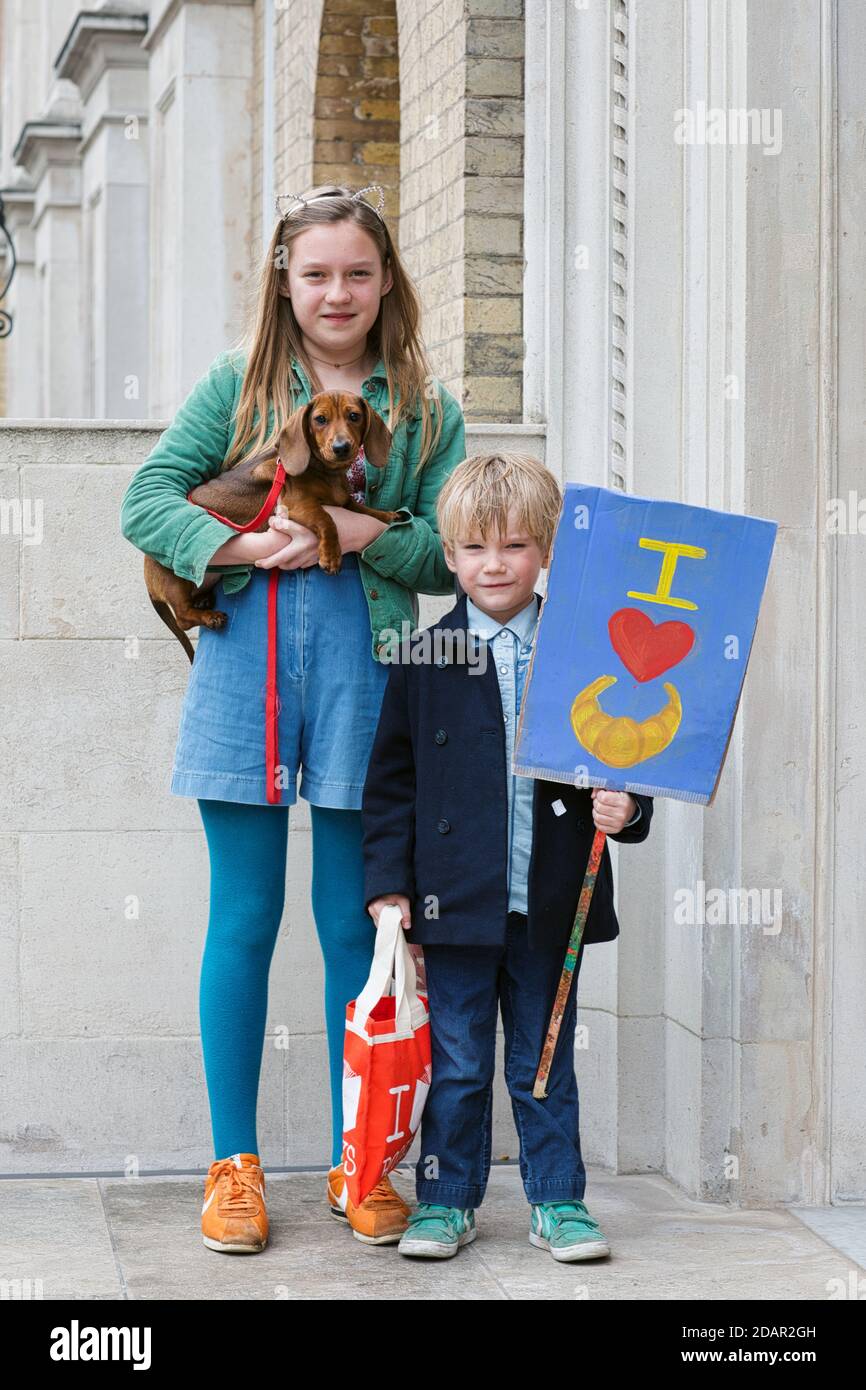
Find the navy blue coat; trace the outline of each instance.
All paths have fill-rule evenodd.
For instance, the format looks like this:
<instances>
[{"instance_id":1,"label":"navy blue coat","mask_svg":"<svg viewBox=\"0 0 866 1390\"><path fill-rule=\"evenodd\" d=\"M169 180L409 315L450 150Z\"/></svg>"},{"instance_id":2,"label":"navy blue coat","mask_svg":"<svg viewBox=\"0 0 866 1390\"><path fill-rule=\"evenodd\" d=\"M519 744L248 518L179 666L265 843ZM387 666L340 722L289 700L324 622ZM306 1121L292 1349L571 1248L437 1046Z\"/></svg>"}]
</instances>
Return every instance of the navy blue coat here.
<instances>
[{"instance_id":1,"label":"navy blue coat","mask_svg":"<svg viewBox=\"0 0 866 1390\"><path fill-rule=\"evenodd\" d=\"M503 710L494 660L488 658L484 673L473 673L465 661L439 658L439 662L391 665L365 783L362 807L366 905L377 897L405 893L412 905L412 928L405 935L409 943L503 944L507 911L507 772ZM533 833L527 889L528 936L531 949L566 951L595 829L590 789L534 778ZM620 930L614 908L610 853L605 845L583 939L586 944L614 939ZM623 843L639 843L647 837L653 812L653 798L635 794L642 813L635 826L610 837ZM439 632L442 652L448 653L448 633L467 628L466 594L430 632ZM559 800L567 810L559 815L551 807Z\"/></svg>"}]
</instances>

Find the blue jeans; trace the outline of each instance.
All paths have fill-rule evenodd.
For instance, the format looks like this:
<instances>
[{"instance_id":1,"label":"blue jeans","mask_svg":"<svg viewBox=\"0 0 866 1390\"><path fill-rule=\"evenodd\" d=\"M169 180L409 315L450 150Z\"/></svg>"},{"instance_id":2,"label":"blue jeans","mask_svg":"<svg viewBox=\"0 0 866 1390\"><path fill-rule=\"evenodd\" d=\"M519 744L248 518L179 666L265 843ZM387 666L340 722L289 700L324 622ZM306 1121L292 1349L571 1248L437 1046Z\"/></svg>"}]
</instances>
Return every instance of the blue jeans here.
<instances>
[{"instance_id":1,"label":"blue jeans","mask_svg":"<svg viewBox=\"0 0 866 1390\"><path fill-rule=\"evenodd\" d=\"M586 1177L579 1141L579 1105L573 1053L576 1018L577 978L584 950L581 945L543 1101L534 1099L532 1091L566 952L530 951L527 939L527 919L524 913L510 912L503 946L425 944L423 948L431 1022L432 1083L422 1116L420 1157L416 1166L416 1192L418 1201L473 1209L481 1204L485 1193L491 1161L491 1120L497 1016L501 1004L505 1047L505 1074L520 1144L519 1167L529 1203L584 1198Z\"/></svg>"}]
</instances>

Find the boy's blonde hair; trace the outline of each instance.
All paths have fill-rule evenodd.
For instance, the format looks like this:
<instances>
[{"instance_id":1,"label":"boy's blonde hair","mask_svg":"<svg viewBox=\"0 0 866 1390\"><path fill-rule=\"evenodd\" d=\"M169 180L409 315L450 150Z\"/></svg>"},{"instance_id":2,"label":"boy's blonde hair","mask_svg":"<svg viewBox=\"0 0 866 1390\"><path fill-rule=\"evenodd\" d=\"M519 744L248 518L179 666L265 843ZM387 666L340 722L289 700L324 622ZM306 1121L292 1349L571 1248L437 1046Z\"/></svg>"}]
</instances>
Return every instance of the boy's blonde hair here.
<instances>
[{"instance_id":1,"label":"boy's blonde hair","mask_svg":"<svg viewBox=\"0 0 866 1390\"><path fill-rule=\"evenodd\" d=\"M438 495L437 518L441 541L452 546L459 540L465 540L477 530L484 541L492 534L506 533L509 509L514 509L516 524L536 541L544 557L548 554L556 529L562 505L562 493L555 478L542 462L529 455L509 452L468 457L453 470Z\"/></svg>"}]
</instances>

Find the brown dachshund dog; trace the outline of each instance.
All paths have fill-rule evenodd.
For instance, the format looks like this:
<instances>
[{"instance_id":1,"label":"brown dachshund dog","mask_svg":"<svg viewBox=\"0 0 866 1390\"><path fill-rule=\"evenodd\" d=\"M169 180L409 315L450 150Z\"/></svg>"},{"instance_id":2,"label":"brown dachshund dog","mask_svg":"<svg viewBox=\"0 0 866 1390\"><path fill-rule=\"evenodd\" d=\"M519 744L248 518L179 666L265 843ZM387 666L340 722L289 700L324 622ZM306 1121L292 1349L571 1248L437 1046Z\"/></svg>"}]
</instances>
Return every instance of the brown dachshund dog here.
<instances>
[{"instance_id":1,"label":"brown dachshund dog","mask_svg":"<svg viewBox=\"0 0 866 1390\"><path fill-rule=\"evenodd\" d=\"M351 497L347 471L363 445L366 458L376 468L386 466L392 436L379 415L358 395L336 391L318 393L309 403L293 412L280 435L276 448L244 460L190 491L189 501L215 511L241 526L253 521L266 502L280 459L287 475L276 505L283 505L287 517L309 528L318 538L318 564L328 573L337 573L341 566L339 535L332 517L324 509L325 503L391 523L399 513L371 508ZM148 555L144 558L144 576L149 595L157 614L183 645L191 663L195 653L185 631L200 624L220 630L226 623L226 614L213 608L214 597L210 589L180 577ZM259 533L269 531L267 517L254 529Z\"/></svg>"}]
</instances>

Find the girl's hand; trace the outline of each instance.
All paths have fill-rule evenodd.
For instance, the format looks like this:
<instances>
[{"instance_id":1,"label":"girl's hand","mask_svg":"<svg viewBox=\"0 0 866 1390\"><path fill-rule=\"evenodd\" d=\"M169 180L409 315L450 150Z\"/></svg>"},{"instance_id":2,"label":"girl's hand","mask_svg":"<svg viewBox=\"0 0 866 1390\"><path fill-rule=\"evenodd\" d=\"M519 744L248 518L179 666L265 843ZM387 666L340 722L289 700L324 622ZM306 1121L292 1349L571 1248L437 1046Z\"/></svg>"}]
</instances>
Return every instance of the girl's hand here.
<instances>
[{"instance_id":1,"label":"girl's hand","mask_svg":"<svg viewBox=\"0 0 866 1390\"><path fill-rule=\"evenodd\" d=\"M392 894L375 899L370 902L367 909L378 929L379 923L379 917L384 906L394 904L401 908L401 924L404 930L409 930L411 926L411 905L407 896L398 894Z\"/></svg>"},{"instance_id":2,"label":"girl's hand","mask_svg":"<svg viewBox=\"0 0 866 1390\"><path fill-rule=\"evenodd\" d=\"M263 534L272 539L282 533L287 538L287 544L270 555L260 558L255 562L256 566L265 569L277 567L290 570L309 567L318 564L318 539L314 532L302 524L290 519L284 514L285 509L279 506L276 511L269 519L269 531Z\"/></svg>"},{"instance_id":3,"label":"girl's hand","mask_svg":"<svg viewBox=\"0 0 866 1390\"><path fill-rule=\"evenodd\" d=\"M326 504L323 509L332 517L337 530L341 554L362 551L387 528L387 524L374 518L351 512L342 507ZM281 504L269 519L269 535L284 533L300 538L294 555L301 557L293 564L282 564L285 569L318 562L309 558L308 539L313 533L305 527L285 517L285 509ZM302 554L300 546L300 540L306 543ZM293 548L294 542L289 547L289 553Z\"/></svg>"},{"instance_id":4,"label":"girl's hand","mask_svg":"<svg viewBox=\"0 0 866 1390\"><path fill-rule=\"evenodd\" d=\"M360 552L373 542L387 527L386 523L360 513L354 513L341 507L325 505L324 510L330 514L337 527L340 542L341 552Z\"/></svg>"},{"instance_id":5,"label":"girl's hand","mask_svg":"<svg viewBox=\"0 0 866 1390\"><path fill-rule=\"evenodd\" d=\"M593 800L592 814L596 828L608 834L615 834L620 832L628 821L636 814L637 804L634 798L627 793L592 787L591 792Z\"/></svg>"}]
</instances>

